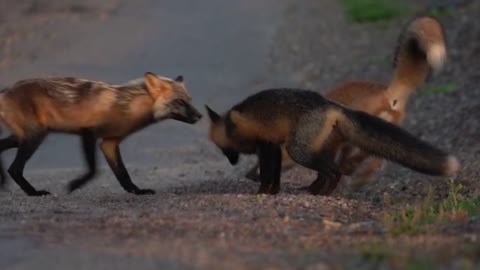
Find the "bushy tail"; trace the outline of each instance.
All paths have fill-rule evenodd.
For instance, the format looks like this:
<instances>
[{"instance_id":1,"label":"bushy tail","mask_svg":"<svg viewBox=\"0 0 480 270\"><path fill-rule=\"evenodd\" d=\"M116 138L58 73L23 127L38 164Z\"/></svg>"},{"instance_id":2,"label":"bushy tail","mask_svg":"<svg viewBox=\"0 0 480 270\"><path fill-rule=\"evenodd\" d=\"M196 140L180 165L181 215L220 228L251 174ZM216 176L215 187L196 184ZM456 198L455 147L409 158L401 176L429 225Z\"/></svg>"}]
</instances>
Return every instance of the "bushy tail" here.
<instances>
[{"instance_id":1,"label":"bushy tail","mask_svg":"<svg viewBox=\"0 0 480 270\"><path fill-rule=\"evenodd\" d=\"M417 138L401 128L366 113L342 108L342 113L345 117L340 118L338 122L338 126L341 132L350 142L363 150L398 163L417 171L433 175L453 175L459 168L459 164L456 158Z\"/></svg>"},{"instance_id":2,"label":"bushy tail","mask_svg":"<svg viewBox=\"0 0 480 270\"><path fill-rule=\"evenodd\" d=\"M393 87L396 85L406 86L411 89L416 87L425 81L431 68L437 70L443 67L446 59L447 51L443 27L439 21L432 17L419 17L408 24L399 39L395 54L394 63L395 72L393 80L391 84L391 89L400 89L403 87Z\"/></svg>"}]
</instances>

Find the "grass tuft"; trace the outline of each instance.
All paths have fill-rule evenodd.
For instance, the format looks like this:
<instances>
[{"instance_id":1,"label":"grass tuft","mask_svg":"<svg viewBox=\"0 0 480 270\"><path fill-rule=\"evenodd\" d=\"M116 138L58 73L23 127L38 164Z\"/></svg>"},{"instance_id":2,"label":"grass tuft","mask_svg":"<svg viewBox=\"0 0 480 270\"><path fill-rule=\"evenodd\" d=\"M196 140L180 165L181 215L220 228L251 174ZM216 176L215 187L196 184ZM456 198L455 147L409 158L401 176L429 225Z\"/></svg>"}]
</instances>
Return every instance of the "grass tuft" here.
<instances>
[{"instance_id":1,"label":"grass tuft","mask_svg":"<svg viewBox=\"0 0 480 270\"><path fill-rule=\"evenodd\" d=\"M390 233L394 235L414 235L428 231L432 232L444 225L453 223L462 224L468 223L470 217L477 217L480 213L480 197L474 198L467 198L460 194L464 185L456 184L452 179L449 183L450 187L448 198L438 203L432 203L433 193L431 187L424 202L416 206L407 205L401 209L398 213L392 215L386 214L384 220Z\"/></svg>"},{"instance_id":2,"label":"grass tuft","mask_svg":"<svg viewBox=\"0 0 480 270\"><path fill-rule=\"evenodd\" d=\"M409 9L403 4L399 1L391 0L342 0L340 1L344 8L347 14L353 21L361 23L366 22L372 22L392 19L392 18L408 13Z\"/></svg>"},{"instance_id":3,"label":"grass tuft","mask_svg":"<svg viewBox=\"0 0 480 270\"><path fill-rule=\"evenodd\" d=\"M431 94L444 94L452 92L459 88L459 85L455 83L446 83L448 84L436 85L430 85L425 88L426 93Z\"/></svg>"}]
</instances>

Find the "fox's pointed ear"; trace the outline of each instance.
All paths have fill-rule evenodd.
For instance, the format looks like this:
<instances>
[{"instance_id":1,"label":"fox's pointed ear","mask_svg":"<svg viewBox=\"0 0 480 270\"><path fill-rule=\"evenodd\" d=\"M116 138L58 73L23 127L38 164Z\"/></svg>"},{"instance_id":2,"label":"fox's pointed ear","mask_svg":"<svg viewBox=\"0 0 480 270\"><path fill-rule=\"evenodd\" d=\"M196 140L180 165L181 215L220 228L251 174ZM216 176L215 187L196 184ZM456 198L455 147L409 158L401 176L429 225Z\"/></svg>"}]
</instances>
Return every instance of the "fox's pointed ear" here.
<instances>
[{"instance_id":1,"label":"fox's pointed ear","mask_svg":"<svg viewBox=\"0 0 480 270\"><path fill-rule=\"evenodd\" d=\"M184 79L182 75L180 75L176 77L174 81L175 81L175 83L184 87L185 87Z\"/></svg>"},{"instance_id":2,"label":"fox's pointed ear","mask_svg":"<svg viewBox=\"0 0 480 270\"><path fill-rule=\"evenodd\" d=\"M205 107L208 113L209 117L213 123L217 123L221 121L221 116L214 111L207 105L205 105Z\"/></svg>"},{"instance_id":3,"label":"fox's pointed ear","mask_svg":"<svg viewBox=\"0 0 480 270\"><path fill-rule=\"evenodd\" d=\"M147 86L147 89L151 96L155 98L159 95L164 95L171 87L167 82L159 78L158 76L151 72L146 72L144 76L145 85Z\"/></svg>"},{"instance_id":4,"label":"fox's pointed ear","mask_svg":"<svg viewBox=\"0 0 480 270\"><path fill-rule=\"evenodd\" d=\"M183 83L184 81L184 79L182 75L180 75L175 78L175 82Z\"/></svg>"}]
</instances>

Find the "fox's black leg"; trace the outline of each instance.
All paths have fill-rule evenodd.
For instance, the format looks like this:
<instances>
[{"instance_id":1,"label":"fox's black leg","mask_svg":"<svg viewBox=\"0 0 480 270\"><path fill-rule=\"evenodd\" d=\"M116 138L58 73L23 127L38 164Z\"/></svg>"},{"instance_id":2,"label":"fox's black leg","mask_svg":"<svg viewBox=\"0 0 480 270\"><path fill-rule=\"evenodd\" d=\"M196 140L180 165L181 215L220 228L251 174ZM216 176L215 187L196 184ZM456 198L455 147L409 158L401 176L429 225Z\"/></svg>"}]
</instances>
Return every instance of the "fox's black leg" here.
<instances>
[{"instance_id":1,"label":"fox's black leg","mask_svg":"<svg viewBox=\"0 0 480 270\"><path fill-rule=\"evenodd\" d=\"M268 143L258 143L258 152L260 171L260 178L261 184L258 193L266 193L275 194L279 192L280 188L280 182L281 160L281 149L279 145Z\"/></svg>"},{"instance_id":2,"label":"fox's black leg","mask_svg":"<svg viewBox=\"0 0 480 270\"><path fill-rule=\"evenodd\" d=\"M13 148L20 146L19 145L17 138L14 136L12 135L10 136L0 140L0 153L6 150Z\"/></svg>"},{"instance_id":3,"label":"fox's black leg","mask_svg":"<svg viewBox=\"0 0 480 270\"><path fill-rule=\"evenodd\" d=\"M259 165L258 163L248 171L245 176L246 178L255 182L260 182L259 177L260 179L259 171L258 173ZM291 163L293 164L282 165L281 172L287 171L287 170L291 169L294 165L294 163Z\"/></svg>"},{"instance_id":4,"label":"fox's black leg","mask_svg":"<svg viewBox=\"0 0 480 270\"><path fill-rule=\"evenodd\" d=\"M44 138L43 133L41 136L37 136L23 141L18 145L18 150L15 158L8 170L9 174L27 195L32 196L41 196L51 194L47 191L43 190L37 190L24 178L23 174L24 168L26 163L34 153Z\"/></svg>"},{"instance_id":5,"label":"fox's black leg","mask_svg":"<svg viewBox=\"0 0 480 270\"><path fill-rule=\"evenodd\" d=\"M0 189L5 189L6 181L6 175L4 171L3 160L2 161L0 157Z\"/></svg>"},{"instance_id":6,"label":"fox's black leg","mask_svg":"<svg viewBox=\"0 0 480 270\"><path fill-rule=\"evenodd\" d=\"M70 193L84 185L88 182L93 179L97 171L96 162L96 139L92 131L86 130L85 129L82 133L82 146L86 162L87 162L88 170L85 174L73 180L69 183L68 190Z\"/></svg>"},{"instance_id":7,"label":"fox's black leg","mask_svg":"<svg viewBox=\"0 0 480 270\"><path fill-rule=\"evenodd\" d=\"M341 177L341 172L338 165L334 161L334 156L328 146L328 140L334 127L330 125L326 120L327 125L320 123L322 119L318 119L319 125L316 130L307 130L310 132L303 132L304 128L297 128L297 132L293 133L289 141L286 146L289 156L296 162L301 165L318 172L317 179L310 185L308 189L312 194L327 195L331 194L336 187ZM311 126L310 123L299 123L299 127L306 126Z\"/></svg>"},{"instance_id":8,"label":"fox's black leg","mask_svg":"<svg viewBox=\"0 0 480 270\"><path fill-rule=\"evenodd\" d=\"M12 135L13 136L10 136L0 140L0 153L6 150L13 148L18 147L18 141L16 137ZM4 187L6 183L6 175L4 169L3 162L0 157L0 188Z\"/></svg>"},{"instance_id":9,"label":"fox's black leg","mask_svg":"<svg viewBox=\"0 0 480 270\"><path fill-rule=\"evenodd\" d=\"M323 159L321 160L317 159L318 169L317 179L309 186L308 190L311 194L316 195L323 195L328 196L334 191L338 184L340 180L342 175L336 164L335 164L328 159Z\"/></svg>"},{"instance_id":10,"label":"fox's black leg","mask_svg":"<svg viewBox=\"0 0 480 270\"><path fill-rule=\"evenodd\" d=\"M140 189L132 182L130 177L121 157L119 146L120 140L116 139L104 139L100 146L110 167L111 168L120 184L127 192L139 195L148 194L154 194L155 192L150 189Z\"/></svg>"},{"instance_id":11,"label":"fox's black leg","mask_svg":"<svg viewBox=\"0 0 480 270\"><path fill-rule=\"evenodd\" d=\"M330 156L323 153L315 155L310 164L310 166L303 165L309 168L317 171L317 178L308 188L309 192L314 195L323 195L328 196L334 191L338 184L340 180L342 175L339 169L338 165L336 165Z\"/></svg>"}]
</instances>

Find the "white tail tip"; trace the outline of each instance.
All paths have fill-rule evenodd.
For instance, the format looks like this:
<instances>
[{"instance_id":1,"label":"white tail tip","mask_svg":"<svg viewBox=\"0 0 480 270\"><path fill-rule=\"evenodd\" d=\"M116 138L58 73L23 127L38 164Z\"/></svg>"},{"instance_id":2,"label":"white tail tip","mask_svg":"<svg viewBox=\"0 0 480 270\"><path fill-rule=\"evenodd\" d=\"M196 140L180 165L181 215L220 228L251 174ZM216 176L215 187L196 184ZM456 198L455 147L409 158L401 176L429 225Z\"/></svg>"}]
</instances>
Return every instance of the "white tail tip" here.
<instances>
[{"instance_id":1,"label":"white tail tip","mask_svg":"<svg viewBox=\"0 0 480 270\"><path fill-rule=\"evenodd\" d=\"M456 157L454 156L448 156L445 168L445 172L443 173L447 176L450 176L456 174L460 168L460 164Z\"/></svg>"},{"instance_id":2,"label":"white tail tip","mask_svg":"<svg viewBox=\"0 0 480 270\"><path fill-rule=\"evenodd\" d=\"M429 49L427 53L427 59L432 68L436 70L440 70L443 66L446 60L447 55L446 54L446 47L442 44L433 44Z\"/></svg>"}]
</instances>

